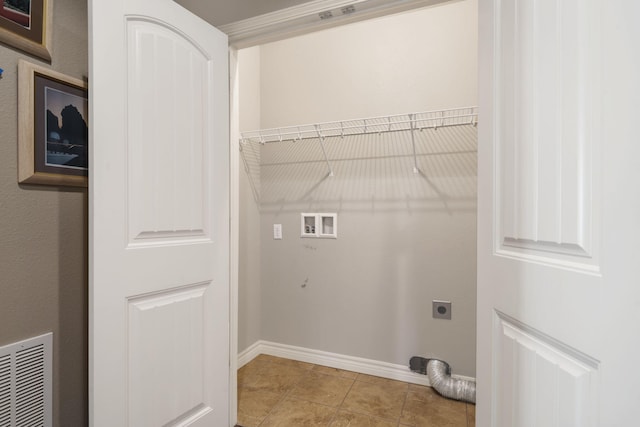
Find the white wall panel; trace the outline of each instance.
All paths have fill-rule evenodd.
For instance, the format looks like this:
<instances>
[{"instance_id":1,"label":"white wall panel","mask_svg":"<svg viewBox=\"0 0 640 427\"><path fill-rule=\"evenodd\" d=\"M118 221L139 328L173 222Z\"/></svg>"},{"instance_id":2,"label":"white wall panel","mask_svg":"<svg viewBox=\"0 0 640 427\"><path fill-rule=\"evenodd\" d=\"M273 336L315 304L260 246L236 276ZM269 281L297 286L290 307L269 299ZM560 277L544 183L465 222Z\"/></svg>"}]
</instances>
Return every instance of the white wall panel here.
<instances>
[{"instance_id":1,"label":"white wall panel","mask_svg":"<svg viewBox=\"0 0 640 427\"><path fill-rule=\"evenodd\" d=\"M594 23L593 1L563 0L524 0L508 1L496 0L497 39L495 67L499 83L496 87L497 112L494 125L497 135L496 247L498 252L506 255L594 272L598 272L597 245L598 214L594 209L598 196L599 182L597 168L599 142L594 126L598 107L589 96L597 82L597 69L592 66L597 60L586 48L597 42L598 32ZM592 29L589 39L577 37L579 33L590 33L585 28Z\"/></svg>"},{"instance_id":2,"label":"white wall panel","mask_svg":"<svg viewBox=\"0 0 640 427\"><path fill-rule=\"evenodd\" d=\"M206 223L209 195L208 166L205 162L207 149L208 131L205 120L211 113L207 93L212 90L208 75L209 60L199 48L179 33L158 23L131 19L128 24L129 62L128 70L129 106L133 119L128 123L128 178L131 182L129 198L129 239L147 241L151 239L181 238L206 235ZM153 108L138 108L143 102L153 99ZM169 93L174 102L167 103Z\"/></svg>"},{"instance_id":3,"label":"white wall panel","mask_svg":"<svg viewBox=\"0 0 640 427\"><path fill-rule=\"evenodd\" d=\"M166 425L170 422L199 415L210 410L204 403L206 399L204 395L205 363L203 359L204 350L205 294L209 284L199 284L186 288L181 288L145 297L134 298L129 301L128 320L129 344L129 421L131 426L155 426Z\"/></svg>"},{"instance_id":4,"label":"white wall panel","mask_svg":"<svg viewBox=\"0 0 640 427\"><path fill-rule=\"evenodd\" d=\"M544 334L498 312L494 320L494 340L495 344L494 361L495 404L498 426L585 427L597 425L598 361L582 353L563 344Z\"/></svg>"}]
</instances>

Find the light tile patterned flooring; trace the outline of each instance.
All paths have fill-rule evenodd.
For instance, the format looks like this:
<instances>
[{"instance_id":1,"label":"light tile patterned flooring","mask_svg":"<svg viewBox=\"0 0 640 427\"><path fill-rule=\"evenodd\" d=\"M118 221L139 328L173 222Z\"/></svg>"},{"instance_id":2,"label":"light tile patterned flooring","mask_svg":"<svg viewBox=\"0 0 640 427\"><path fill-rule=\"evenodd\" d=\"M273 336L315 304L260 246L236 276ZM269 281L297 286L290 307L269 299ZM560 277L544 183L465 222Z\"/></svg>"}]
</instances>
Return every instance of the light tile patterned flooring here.
<instances>
[{"instance_id":1,"label":"light tile patterned flooring","mask_svg":"<svg viewBox=\"0 0 640 427\"><path fill-rule=\"evenodd\" d=\"M243 427L295 427L299 426L354 427L393 427L404 426L427 427L475 427L475 405L442 398L432 388L301 362L261 354L238 371L238 424Z\"/></svg>"}]
</instances>

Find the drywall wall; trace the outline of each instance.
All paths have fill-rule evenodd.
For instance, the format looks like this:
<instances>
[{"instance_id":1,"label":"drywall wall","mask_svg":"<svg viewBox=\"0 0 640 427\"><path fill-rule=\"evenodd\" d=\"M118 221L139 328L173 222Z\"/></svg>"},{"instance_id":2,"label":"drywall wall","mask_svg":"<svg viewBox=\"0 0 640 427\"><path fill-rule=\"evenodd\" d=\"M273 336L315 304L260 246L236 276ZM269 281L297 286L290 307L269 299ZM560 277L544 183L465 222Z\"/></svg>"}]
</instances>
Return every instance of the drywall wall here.
<instances>
[{"instance_id":1,"label":"drywall wall","mask_svg":"<svg viewBox=\"0 0 640 427\"><path fill-rule=\"evenodd\" d=\"M327 150L334 163L335 177L329 177L317 141L267 144L261 152L262 339L270 341L406 365L412 355L442 358L451 364L455 374L475 376L476 186L475 127L464 131L423 131L418 140L420 174L413 174L410 136L406 133L327 140ZM477 99L477 1L465 0L401 15L382 18L261 46L261 124L263 128L474 105ZM338 212L338 239L300 239L300 212ZM431 302L434 298L453 301L453 318L450 322L431 318ZM283 224L283 240L272 239L272 224Z\"/></svg>"},{"instance_id":2,"label":"drywall wall","mask_svg":"<svg viewBox=\"0 0 640 427\"><path fill-rule=\"evenodd\" d=\"M261 338L261 303L260 270L261 266L260 239L260 210L258 202L259 181L259 148L255 146L243 146L243 155L240 159L239 196L239 260L238 283L238 351L241 352ZM241 132L260 128L260 46L238 51L239 107L241 111L239 124ZM246 168L244 162L248 162Z\"/></svg>"},{"instance_id":3,"label":"drywall wall","mask_svg":"<svg viewBox=\"0 0 640 427\"><path fill-rule=\"evenodd\" d=\"M19 186L17 180L17 60L23 58L36 63L41 62L5 45L0 45L0 67L5 70L0 82L0 336L0 346L52 331L54 335L54 426L87 426L87 191L45 186ZM87 75L87 7L85 0L55 0L53 15L52 68L72 76L80 78Z\"/></svg>"},{"instance_id":4,"label":"drywall wall","mask_svg":"<svg viewBox=\"0 0 640 427\"><path fill-rule=\"evenodd\" d=\"M451 106L464 106L477 99L477 2L467 0L448 3L404 14L371 20L262 46L262 81L270 84L262 84L262 123L264 127L281 126L393 114L444 108ZM272 103L278 99L277 107Z\"/></svg>"}]
</instances>

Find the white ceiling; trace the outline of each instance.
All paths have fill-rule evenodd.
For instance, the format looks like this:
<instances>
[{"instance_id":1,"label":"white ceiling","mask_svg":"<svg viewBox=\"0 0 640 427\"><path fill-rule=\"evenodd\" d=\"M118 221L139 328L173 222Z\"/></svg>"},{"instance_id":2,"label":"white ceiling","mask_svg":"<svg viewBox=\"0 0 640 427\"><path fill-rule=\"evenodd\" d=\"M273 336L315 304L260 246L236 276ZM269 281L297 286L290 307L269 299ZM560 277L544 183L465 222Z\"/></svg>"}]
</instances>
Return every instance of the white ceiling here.
<instances>
[{"instance_id":1,"label":"white ceiling","mask_svg":"<svg viewBox=\"0 0 640 427\"><path fill-rule=\"evenodd\" d=\"M213 25L217 27L279 10L309 2L311 0L173 0L175 1Z\"/></svg>"}]
</instances>

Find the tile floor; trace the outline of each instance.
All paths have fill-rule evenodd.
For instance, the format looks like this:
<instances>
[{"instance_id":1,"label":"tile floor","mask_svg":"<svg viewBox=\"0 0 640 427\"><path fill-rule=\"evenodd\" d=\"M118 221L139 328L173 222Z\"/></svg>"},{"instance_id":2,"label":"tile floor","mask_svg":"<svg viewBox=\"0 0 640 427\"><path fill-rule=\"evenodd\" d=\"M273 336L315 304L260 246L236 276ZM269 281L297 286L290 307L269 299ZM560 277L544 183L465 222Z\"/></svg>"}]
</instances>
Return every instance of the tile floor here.
<instances>
[{"instance_id":1,"label":"tile floor","mask_svg":"<svg viewBox=\"0 0 640 427\"><path fill-rule=\"evenodd\" d=\"M475 427L475 405L443 398L430 388L332 368L265 355L260 355L238 371L238 425L244 427L295 427L299 426L354 427L393 427L404 426L427 427Z\"/></svg>"}]
</instances>

